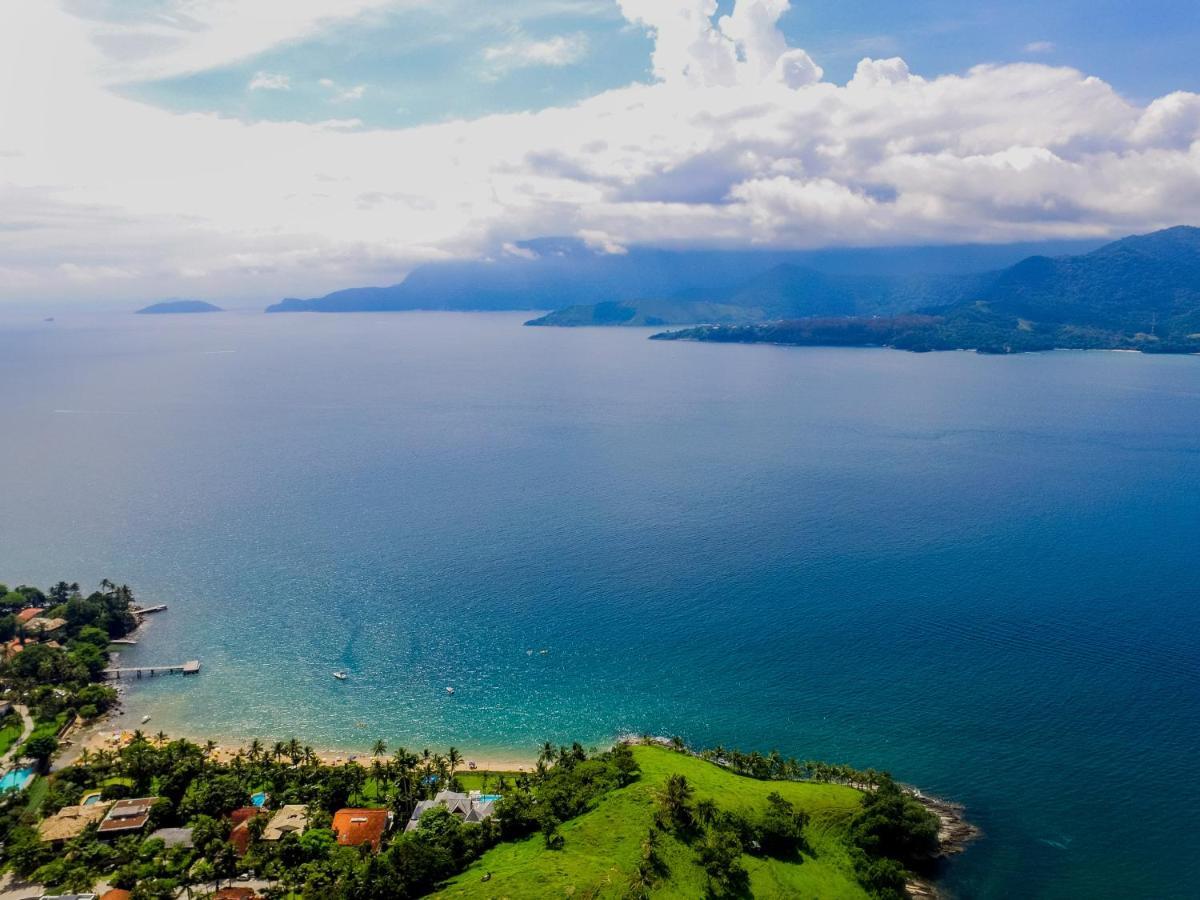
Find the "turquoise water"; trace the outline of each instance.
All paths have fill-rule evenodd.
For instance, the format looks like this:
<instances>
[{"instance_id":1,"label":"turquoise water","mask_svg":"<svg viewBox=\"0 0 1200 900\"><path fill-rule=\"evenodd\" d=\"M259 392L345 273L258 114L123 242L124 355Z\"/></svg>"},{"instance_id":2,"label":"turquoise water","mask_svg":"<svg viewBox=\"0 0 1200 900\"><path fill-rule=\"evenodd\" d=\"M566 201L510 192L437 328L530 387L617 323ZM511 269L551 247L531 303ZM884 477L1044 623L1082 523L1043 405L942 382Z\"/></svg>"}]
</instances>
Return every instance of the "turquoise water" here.
<instances>
[{"instance_id":1,"label":"turquoise water","mask_svg":"<svg viewBox=\"0 0 1200 900\"><path fill-rule=\"evenodd\" d=\"M266 792L257 792L252 794L250 799L253 806L258 807L263 807L268 799Z\"/></svg>"},{"instance_id":2,"label":"turquoise water","mask_svg":"<svg viewBox=\"0 0 1200 900\"><path fill-rule=\"evenodd\" d=\"M28 779L34 774L33 768L19 768L8 771L0 780L0 793L4 793L23 788Z\"/></svg>"},{"instance_id":3,"label":"turquoise water","mask_svg":"<svg viewBox=\"0 0 1200 900\"><path fill-rule=\"evenodd\" d=\"M58 317L54 325L11 317L0 331L0 497L0 576L9 581L119 578L168 608L123 656L130 664L203 660L201 675L143 680L133 689L127 722L152 712L154 729L367 750L377 737L415 749L456 744L467 758L535 751L543 740L599 742L628 730L889 768L900 778L965 802L988 837L951 867L947 883L963 897L1188 897L1200 877L1189 817L1199 793L1191 762L1200 737L1200 359L1071 352L1019 357L649 343L641 331L522 329L520 315L409 314L328 316Z\"/></svg>"}]
</instances>

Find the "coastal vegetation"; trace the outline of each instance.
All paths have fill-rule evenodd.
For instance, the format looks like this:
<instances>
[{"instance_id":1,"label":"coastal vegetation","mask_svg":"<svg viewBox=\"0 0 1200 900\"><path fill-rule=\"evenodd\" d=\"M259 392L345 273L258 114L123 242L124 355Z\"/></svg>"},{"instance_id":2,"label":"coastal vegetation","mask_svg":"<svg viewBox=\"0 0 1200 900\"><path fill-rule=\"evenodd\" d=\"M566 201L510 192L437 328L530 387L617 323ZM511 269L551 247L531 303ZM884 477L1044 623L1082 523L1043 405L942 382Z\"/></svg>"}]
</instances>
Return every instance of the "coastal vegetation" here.
<instances>
[{"instance_id":1,"label":"coastal vegetation","mask_svg":"<svg viewBox=\"0 0 1200 900\"><path fill-rule=\"evenodd\" d=\"M31 586L20 586L11 590L0 584L0 632L6 633L0 675L9 701L28 707L36 725L18 749L18 754L44 768L59 747L58 737L73 720L93 720L107 712L117 701L117 691L101 683L109 658L110 641L127 636L138 625L131 588L104 580L98 589L84 596L78 583L58 582L45 592Z\"/></svg>"},{"instance_id":2,"label":"coastal vegetation","mask_svg":"<svg viewBox=\"0 0 1200 900\"><path fill-rule=\"evenodd\" d=\"M60 737L71 721L97 718L114 705L117 693L101 683L111 641L137 627L132 591L107 580L86 597L75 583L60 582L47 591L0 588L0 598L16 622L0 677L9 700L31 710L36 723L17 753L33 762L42 776L0 797L0 865L53 891L86 891L101 882L132 891L136 900L176 897L180 889L203 896L226 880L253 879L261 895L292 900L379 900L429 895L537 897L552 893L623 897L763 896L904 897L908 880L929 870L941 851L938 816L885 773L722 748L693 752L680 740L629 739L604 750L545 743L529 771L502 773L466 771L460 750L410 752L376 740L368 760L332 765L300 741L254 742L230 756L217 753L216 746L135 732L115 748L77 749L69 763L60 759ZM104 833L110 806L127 798L141 809L139 824L114 835ZM345 823L387 822L372 839L355 839ZM0 723L0 737L15 741L23 723L10 718ZM273 834L276 811L300 824ZM28 634L30 621L54 632Z\"/></svg>"}]
</instances>

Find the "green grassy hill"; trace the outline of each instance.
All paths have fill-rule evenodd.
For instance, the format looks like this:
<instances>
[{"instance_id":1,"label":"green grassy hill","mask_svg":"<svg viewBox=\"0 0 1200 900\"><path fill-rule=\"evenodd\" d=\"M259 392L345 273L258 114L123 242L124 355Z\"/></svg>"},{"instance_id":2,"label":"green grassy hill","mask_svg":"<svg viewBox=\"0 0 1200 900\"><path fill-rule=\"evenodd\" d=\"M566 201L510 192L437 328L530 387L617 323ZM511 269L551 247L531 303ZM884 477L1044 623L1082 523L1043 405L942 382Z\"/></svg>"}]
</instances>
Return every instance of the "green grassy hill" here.
<instances>
[{"instance_id":1,"label":"green grassy hill","mask_svg":"<svg viewBox=\"0 0 1200 900\"><path fill-rule=\"evenodd\" d=\"M503 898L624 897L640 860L641 844L654 822L654 796L671 774L683 774L695 790L695 800L712 799L723 809L744 814L763 810L768 795L776 791L811 816L805 835L812 853L803 853L795 862L743 855L742 862L750 877L750 890L755 898L864 898L868 896L856 880L845 843L847 822L858 808L861 794L854 789L828 784L759 781L740 776L702 760L655 746L639 746L632 748L642 773L636 783L603 796L595 809L562 825L563 850L546 850L541 836L496 846L455 879L437 896ZM669 871L650 894L658 898L698 898L705 894L705 874L695 859L695 851L667 833L660 833L659 853Z\"/></svg>"}]
</instances>

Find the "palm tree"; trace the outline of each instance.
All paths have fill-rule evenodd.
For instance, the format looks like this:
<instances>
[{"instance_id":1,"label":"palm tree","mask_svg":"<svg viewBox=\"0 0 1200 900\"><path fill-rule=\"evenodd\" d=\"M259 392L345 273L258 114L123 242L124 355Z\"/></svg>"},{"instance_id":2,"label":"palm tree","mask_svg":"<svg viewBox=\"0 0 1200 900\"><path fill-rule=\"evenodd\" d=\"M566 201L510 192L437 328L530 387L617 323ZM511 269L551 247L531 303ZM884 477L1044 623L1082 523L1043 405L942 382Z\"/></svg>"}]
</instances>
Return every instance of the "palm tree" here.
<instances>
[{"instance_id":1,"label":"palm tree","mask_svg":"<svg viewBox=\"0 0 1200 900\"><path fill-rule=\"evenodd\" d=\"M539 752L538 757L539 762L552 763L556 756L556 750L554 746L551 742L547 741L543 743Z\"/></svg>"},{"instance_id":2,"label":"palm tree","mask_svg":"<svg viewBox=\"0 0 1200 900\"><path fill-rule=\"evenodd\" d=\"M691 823L691 813L689 805L694 792L684 775L674 774L667 778L663 790L659 792L657 797L659 804L669 821L678 826L685 826Z\"/></svg>"},{"instance_id":3,"label":"palm tree","mask_svg":"<svg viewBox=\"0 0 1200 900\"><path fill-rule=\"evenodd\" d=\"M695 820L704 826L709 826L716 820L718 813L718 808L715 802L710 798L706 798L697 802L695 806Z\"/></svg>"},{"instance_id":4,"label":"palm tree","mask_svg":"<svg viewBox=\"0 0 1200 900\"><path fill-rule=\"evenodd\" d=\"M381 738L380 740L376 740L372 748L372 756L379 757L386 754L386 744Z\"/></svg>"},{"instance_id":5,"label":"palm tree","mask_svg":"<svg viewBox=\"0 0 1200 900\"><path fill-rule=\"evenodd\" d=\"M276 762L278 762L286 753L286 748L284 742L277 741L273 744L272 753Z\"/></svg>"},{"instance_id":6,"label":"palm tree","mask_svg":"<svg viewBox=\"0 0 1200 900\"><path fill-rule=\"evenodd\" d=\"M458 750L453 746L448 749L447 756L447 761L450 779L454 777L456 768L462 763L462 756Z\"/></svg>"},{"instance_id":7,"label":"palm tree","mask_svg":"<svg viewBox=\"0 0 1200 900\"><path fill-rule=\"evenodd\" d=\"M256 761L263 754L263 744L258 738L254 738L249 747L249 757L252 762Z\"/></svg>"}]
</instances>

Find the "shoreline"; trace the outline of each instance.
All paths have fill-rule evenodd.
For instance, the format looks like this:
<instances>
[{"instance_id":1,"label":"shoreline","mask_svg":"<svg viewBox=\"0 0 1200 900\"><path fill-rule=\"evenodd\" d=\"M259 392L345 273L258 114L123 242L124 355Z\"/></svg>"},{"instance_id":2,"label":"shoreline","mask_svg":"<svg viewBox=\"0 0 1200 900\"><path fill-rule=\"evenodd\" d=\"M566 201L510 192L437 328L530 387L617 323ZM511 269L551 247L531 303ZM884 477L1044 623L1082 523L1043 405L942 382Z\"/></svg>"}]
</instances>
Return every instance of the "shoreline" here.
<instances>
[{"instance_id":1,"label":"shoreline","mask_svg":"<svg viewBox=\"0 0 1200 900\"><path fill-rule=\"evenodd\" d=\"M68 734L72 741L69 753L72 763L83 749L91 751L117 749L136 731L141 731L153 740L154 720L145 723L124 721L129 686L118 679L108 683L118 692L117 700L109 710L85 726L73 725ZM513 773L532 770L536 767L537 753L493 749L473 754L459 748L464 760L463 772L479 771ZM228 762L240 751L247 752L251 741L215 733L197 734L184 729L167 734L168 739L184 739L203 745L210 740L216 744L212 756L222 762ZM369 744L362 747L312 747L316 756L325 765L341 765L353 762L368 768L373 760ZM125 637L136 640L140 644L150 630L148 614L139 610L136 614L139 625ZM285 737L258 738L265 747L270 747L278 740L291 740L291 735ZM111 656L114 663L122 653L120 649ZM476 764L474 770L465 767L470 763ZM391 753L379 758L385 760Z\"/></svg>"},{"instance_id":2,"label":"shoreline","mask_svg":"<svg viewBox=\"0 0 1200 900\"><path fill-rule=\"evenodd\" d=\"M72 732L74 756L86 748L89 752L118 749L130 740L135 731L141 731L149 740L154 741L153 720L144 724L120 720L124 713L122 699L117 702L108 712L82 728ZM536 766L536 755L488 751L474 754L460 748L464 763L458 774L477 771L514 773L533 770ZM211 734L201 735L181 731L165 734L168 740L187 740L202 746L210 740L216 743L211 755L217 761L228 763L240 752L247 753L251 742ZM369 767L376 757L371 756L370 746L361 748L312 748L315 756L324 764L330 766L353 764ZM267 750L275 743L275 739L259 738ZM392 755L390 751L377 759L386 760ZM471 763L476 764L474 769L468 768Z\"/></svg>"}]
</instances>

